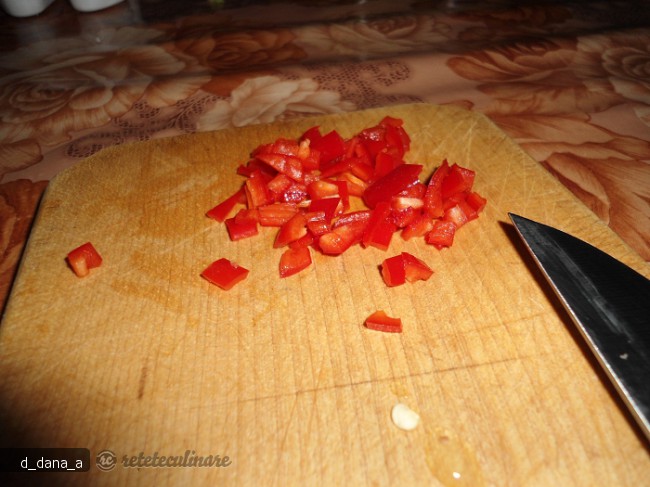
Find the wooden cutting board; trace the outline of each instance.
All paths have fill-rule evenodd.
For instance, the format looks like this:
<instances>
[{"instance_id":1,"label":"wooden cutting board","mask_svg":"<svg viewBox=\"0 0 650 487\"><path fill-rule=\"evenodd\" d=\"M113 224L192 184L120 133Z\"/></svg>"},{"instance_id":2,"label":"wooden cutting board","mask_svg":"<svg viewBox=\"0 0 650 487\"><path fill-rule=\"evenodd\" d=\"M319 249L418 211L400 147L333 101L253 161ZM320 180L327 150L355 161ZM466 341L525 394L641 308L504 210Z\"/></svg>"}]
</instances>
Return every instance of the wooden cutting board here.
<instances>
[{"instance_id":1,"label":"wooden cutting board","mask_svg":"<svg viewBox=\"0 0 650 487\"><path fill-rule=\"evenodd\" d=\"M419 104L143 142L106 149L54 178L44 196L0 330L0 403L4 444L90 448L93 466L89 473L60 474L69 485L224 485L563 485L640 485L650 478L649 450L514 233L506 213L513 212L563 229L596 245L650 277L649 266L590 211L483 116L460 109ZM477 171L475 188L490 201L480 218L460 230L452 248L440 251L419 241L396 238L388 252L357 247L336 258L315 254L312 268L288 279L278 278L279 250L272 249L273 231L234 244L223 226L205 217L205 211L234 191L242 180L234 171L256 145L283 137L296 137L314 124L349 136L389 115L402 118L414 142L406 161L424 164L430 173L444 158ZM405 250L425 260L436 272L429 281L387 289L377 269L383 258ZM226 467L126 468L131 456L185 456L217 455L231 459ZM247 280L226 293L198 276L210 262L225 256L252 270ZM85 279L76 278L63 261L67 251L86 241L94 242L105 262ZM378 308L403 319L403 334L387 334L364 329L363 320ZM415 431L401 431L391 422L391 408L401 401L422 417ZM105 473L94 466L94 457L104 449L114 453L118 465Z\"/></svg>"}]
</instances>

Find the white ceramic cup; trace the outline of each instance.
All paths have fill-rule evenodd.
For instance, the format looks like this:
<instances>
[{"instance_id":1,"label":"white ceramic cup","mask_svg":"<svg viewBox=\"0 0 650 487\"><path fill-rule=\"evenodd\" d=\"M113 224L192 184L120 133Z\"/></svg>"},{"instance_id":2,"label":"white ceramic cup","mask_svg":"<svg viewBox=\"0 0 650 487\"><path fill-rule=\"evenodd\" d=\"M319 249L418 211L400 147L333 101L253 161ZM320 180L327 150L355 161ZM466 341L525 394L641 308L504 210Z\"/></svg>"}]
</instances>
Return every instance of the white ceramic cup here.
<instances>
[{"instance_id":1,"label":"white ceramic cup","mask_svg":"<svg viewBox=\"0 0 650 487\"><path fill-rule=\"evenodd\" d=\"M54 0L0 0L0 6L10 15L17 17L27 17L37 15L44 11ZM75 9L82 12L91 12L100 10L117 4L125 0L70 0L70 2Z\"/></svg>"},{"instance_id":2,"label":"white ceramic cup","mask_svg":"<svg viewBox=\"0 0 650 487\"><path fill-rule=\"evenodd\" d=\"M0 6L10 15L17 17L27 17L37 15L44 11L54 0L0 0Z\"/></svg>"},{"instance_id":3,"label":"white ceramic cup","mask_svg":"<svg viewBox=\"0 0 650 487\"><path fill-rule=\"evenodd\" d=\"M100 10L117 4L125 0L69 0L73 7L77 10L83 12L90 12Z\"/></svg>"}]
</instances>

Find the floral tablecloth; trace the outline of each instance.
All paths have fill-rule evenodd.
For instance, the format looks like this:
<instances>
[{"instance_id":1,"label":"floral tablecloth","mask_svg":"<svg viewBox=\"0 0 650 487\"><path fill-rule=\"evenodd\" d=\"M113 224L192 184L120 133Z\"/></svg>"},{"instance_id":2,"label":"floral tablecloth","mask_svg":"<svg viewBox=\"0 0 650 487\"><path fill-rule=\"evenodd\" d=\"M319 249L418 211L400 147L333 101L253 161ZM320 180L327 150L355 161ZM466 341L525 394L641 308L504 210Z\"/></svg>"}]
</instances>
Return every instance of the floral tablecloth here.
<instances>
[{"instance_id":1,"label":"floral tablecloth","mask_svg":"<svg viewBox=\"0 0 650 487\"><path fill-rule=\"evenodd\" d=\"M107 146L140 140L261 123L307 115L349 111L412 102L453 104L484 113L574 193L647 261L650 261L650 11L646 1L427 1L409 0L269 1L129 0L97 13L78 13L64 0L57 0L40 16L18 20L1 13L0 74L0 310L6 300L38 201L48 181L59 172Z\"/></svg>"}]
</instances>

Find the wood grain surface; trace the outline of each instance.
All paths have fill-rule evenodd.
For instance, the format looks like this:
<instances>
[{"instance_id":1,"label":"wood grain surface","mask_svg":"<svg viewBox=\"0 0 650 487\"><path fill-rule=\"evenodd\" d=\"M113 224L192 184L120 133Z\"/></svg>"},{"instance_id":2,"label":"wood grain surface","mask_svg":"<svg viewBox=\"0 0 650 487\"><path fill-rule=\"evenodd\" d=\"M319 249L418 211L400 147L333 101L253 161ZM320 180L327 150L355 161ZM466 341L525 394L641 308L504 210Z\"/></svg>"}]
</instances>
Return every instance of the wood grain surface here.
<instances>
[{"instance_id":1,"label":"wood grain surface","mask_svg":"<svg viewBox=\"0 0 650 487\"><path fill-rule=\"evenodd\" d=\"M0 409L4 446L89 447L93 465L89 473L61 474L57 479L67 484L108 485L496 485L503 486L640 485L650 477L649 449L514 233L506 213L513 212L570 231L650 276L649 266L567 190L484 117L461 109L418 104L144 142L107 149L55 177L45 193L0 330ZM314 253L312 268L284 280L278 277L279 250L272 248L273 230L237 243L230 241L223 226L205 217L205 211L235 190L242 180L234 172L256 145L283 136L295 137L314 124L349 136L387 115L402 117L414 143L406 161L424 164L429 173L445 158L478 171L474 187L489 200L480 218L460 230L452 248L439 251L419 240L394 239L388 252L357 247L336 258ZM385 287L377 267L384 258L403 250L422 258L436 271L431 280L394 288ZM135 455L183 456L188 449L193 456L228 455L231 464L224 467L129 468L122 463ZM247 280L226 293L198 276L210 262L225 256L252 270ZM104 265L83 279L76 278L63 260L68 250L90 240L104 257ZM403 319L403 334L385 334L364 329L363 320L378 308ZM422 417L419 426L409 433L394 427L389 413L397 402L405 403ZM105 473L94 466L94 457L103 450L114 452L118 465Z\"/></svg>"}]
</instances>

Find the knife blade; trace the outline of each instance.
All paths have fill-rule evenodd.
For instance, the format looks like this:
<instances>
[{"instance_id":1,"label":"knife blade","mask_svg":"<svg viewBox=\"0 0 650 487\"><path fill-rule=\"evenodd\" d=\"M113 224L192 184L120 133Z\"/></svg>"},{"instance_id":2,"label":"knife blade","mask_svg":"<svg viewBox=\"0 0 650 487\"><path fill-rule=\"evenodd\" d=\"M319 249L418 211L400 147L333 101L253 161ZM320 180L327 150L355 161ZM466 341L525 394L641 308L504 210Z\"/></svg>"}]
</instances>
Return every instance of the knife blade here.
<instances>
[{"instance_id":1,"label":"knife blade","mask_svg":"<svg viewBox=\"0 0 650 487\"><path fill-rule=\"evenodd\" d=\"M650 280L611 256L588 243L557 229L509 212L511 220L532 256L618 392L646 437L650 442Z\"/></svg>"}]
</instances>

